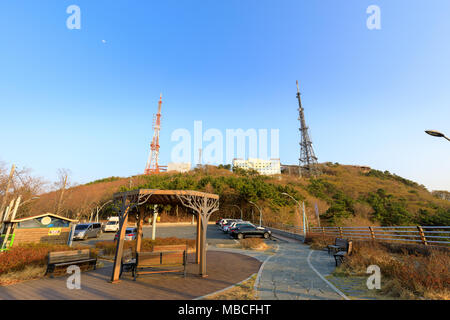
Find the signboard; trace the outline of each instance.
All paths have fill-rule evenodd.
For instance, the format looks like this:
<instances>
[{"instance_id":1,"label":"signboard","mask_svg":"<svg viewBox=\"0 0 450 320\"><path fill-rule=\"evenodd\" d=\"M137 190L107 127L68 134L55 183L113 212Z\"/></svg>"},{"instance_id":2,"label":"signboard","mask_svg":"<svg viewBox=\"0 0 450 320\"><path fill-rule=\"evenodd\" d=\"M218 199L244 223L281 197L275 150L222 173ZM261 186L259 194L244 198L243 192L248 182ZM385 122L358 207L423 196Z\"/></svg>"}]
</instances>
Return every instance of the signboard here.
<instances>
[{"instance_id":1,"label":"signboard","mask_svg":"<svg viewBox=\"0 0 450 320\"><path fill-rule=\"evenodd\" d=\"M57 236L61 234L61 228L49 228L48 235L51 236Z\"/></svg>"},{"instance_id":2,"label":"signboard","mask_svg":"<svg viewBox=\"0 0 450 320\"><path fill-rule=\"evenodd\" d=\"M45 217L41 219L41 223L44 225L46 225L50 224L52 220L51 218L47 216L48 217Z\"/></svg>"}]
</instances>

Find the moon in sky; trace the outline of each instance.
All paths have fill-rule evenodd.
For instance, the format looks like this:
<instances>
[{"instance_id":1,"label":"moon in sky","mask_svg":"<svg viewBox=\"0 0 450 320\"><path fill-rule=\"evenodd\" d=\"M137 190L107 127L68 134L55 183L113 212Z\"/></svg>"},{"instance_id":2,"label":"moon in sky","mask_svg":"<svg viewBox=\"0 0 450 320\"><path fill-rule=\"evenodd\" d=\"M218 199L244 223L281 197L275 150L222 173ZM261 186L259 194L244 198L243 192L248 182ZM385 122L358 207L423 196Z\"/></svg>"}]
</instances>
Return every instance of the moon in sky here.
<instances>
[{"instance_id":1,"label":"moon in sky","mask_svg":"<svg viewBox=\"0 0 450 320\"><path fill-rule=\"evenodd\" d=\"M106 42L106 40L102 40L102 43L105 44Z\"/></svg>"}]
</instances>

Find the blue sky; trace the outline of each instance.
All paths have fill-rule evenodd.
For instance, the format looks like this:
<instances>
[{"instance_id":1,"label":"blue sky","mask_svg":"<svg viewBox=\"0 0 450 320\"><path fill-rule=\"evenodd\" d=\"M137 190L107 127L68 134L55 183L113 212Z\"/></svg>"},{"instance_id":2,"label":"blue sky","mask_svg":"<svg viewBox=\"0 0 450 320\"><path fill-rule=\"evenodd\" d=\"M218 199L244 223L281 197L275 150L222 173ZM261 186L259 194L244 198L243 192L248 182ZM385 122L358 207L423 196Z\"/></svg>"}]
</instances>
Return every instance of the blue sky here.
<instances>
[{"instance_id":1,"label":"blue sky","mask_svg":"<svg viewBox=\"0 0 450 320\"><path fill-rule=\"evenodd\" d=\"M160 162L166 165L176 143L170 140L173 130L185 128L193 132L194 120L202 120L203 128L232 129L280 129L280 157L283 163L298 163L299 139L295 79L300 81L303 103L315 150L320 162L366 165L395 173L423 184L430 189L450 189L450 146L447 141L427 136L423 130L434 129L450 134L450 19L450 4L449 0L415 1L350 0L346 1L257 0L127 1L49 1L0 1L0 107L2 122L0 129L0 160L33 169L34 173L51 181L55 179L58 167L72 170L72 180L81 183L109 176L126 176L143 172L152 136L152 122L160 92L164 94ZM370 30L366 27L367 7L374 4L381 8L381 30ZM81 8L81 30L68 30L66 8L73 3Z\"/></svg>"}]
</instances>

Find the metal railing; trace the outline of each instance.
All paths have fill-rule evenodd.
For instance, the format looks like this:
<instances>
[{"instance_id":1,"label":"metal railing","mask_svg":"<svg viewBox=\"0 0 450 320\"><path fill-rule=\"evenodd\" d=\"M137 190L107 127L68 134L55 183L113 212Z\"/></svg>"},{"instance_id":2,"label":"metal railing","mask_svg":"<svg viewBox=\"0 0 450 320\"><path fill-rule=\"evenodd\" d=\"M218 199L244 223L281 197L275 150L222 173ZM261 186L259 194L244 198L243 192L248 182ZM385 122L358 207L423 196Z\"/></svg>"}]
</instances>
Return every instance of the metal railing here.
<instances>
[{"instance_id":1,"label":"metal railing","mask_svg":"<svg viewBox=\"0 0 450 320\"><path fill-rule=\"evenodd\" d=\"M393 242L415 243L419 244L428 245L441 246L450 245L450 226L386 226L382 227L372 226L369 227L364 226L360 227L310 227L308 230L308 234L338 237L359 240L367 240Z\"/></svg>"}]
</instances>

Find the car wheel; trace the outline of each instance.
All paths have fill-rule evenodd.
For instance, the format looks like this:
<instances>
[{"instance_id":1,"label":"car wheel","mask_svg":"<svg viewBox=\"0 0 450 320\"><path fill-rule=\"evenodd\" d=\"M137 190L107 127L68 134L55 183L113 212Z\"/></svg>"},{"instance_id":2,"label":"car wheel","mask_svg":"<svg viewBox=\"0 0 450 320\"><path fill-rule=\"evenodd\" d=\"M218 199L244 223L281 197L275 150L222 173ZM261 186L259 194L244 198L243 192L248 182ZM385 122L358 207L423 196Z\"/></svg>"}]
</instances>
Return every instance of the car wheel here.
<instances>
[{"instance_id":1,"label":"car wheel","mask_svg":"<svg viewBox=\"0 0 450 320\"><path fill-rule=\"evenodd\" d=\"M244 239L244 235L241 233L240 232L237 236L238 239L240 240Z\"/></svg>"},{"instance_id":2,"label":"car wheel","mask_svg":"<svg viewBox=\"0 0 450 320\"><path fill-rule=\"evenodd\" d=\"M88 239L88 235L86 235L88 234L84 235L83 240L87 240Z\"/></svg>"},{"instance_id":3,"label":"car wheel","mask_svg":"<svg viewBox=\"0 0 450 320\"><path fill-rule=\"evenodd\" d=\"M263 236L266 240L267 239L270 237L269 232L268 234L267 232L263 234Z\"/></svg>"}]
</instances>

